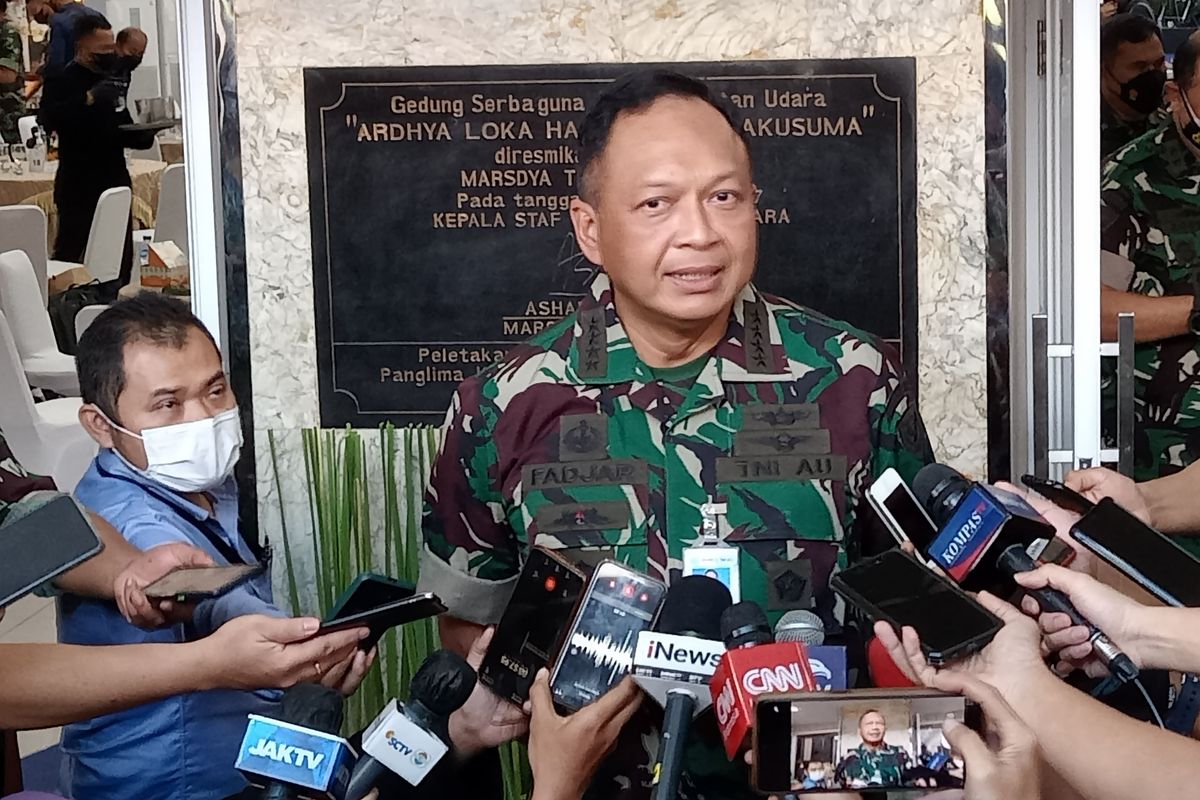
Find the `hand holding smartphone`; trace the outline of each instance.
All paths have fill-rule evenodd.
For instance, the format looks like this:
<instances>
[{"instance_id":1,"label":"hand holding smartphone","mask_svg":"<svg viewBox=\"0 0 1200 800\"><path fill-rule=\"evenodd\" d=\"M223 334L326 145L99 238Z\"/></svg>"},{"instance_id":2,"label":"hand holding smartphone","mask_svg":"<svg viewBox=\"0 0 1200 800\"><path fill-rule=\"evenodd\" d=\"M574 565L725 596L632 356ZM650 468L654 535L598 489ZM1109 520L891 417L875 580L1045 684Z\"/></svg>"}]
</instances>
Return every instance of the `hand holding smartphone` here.
<instances>
[{"instance_id":1,"label":"hand holding smartphone","mask_svg":"<svg viewBox=\"0 0 1200 800\"><path fill-rule=\"evenodd\" d=\"M192 603L223 595L245 581L265 571L265 564L237 565L185 568L173 571L145 588L146 597L158 600L171 600L178 603Z\"/></svg>"}]
</instances>

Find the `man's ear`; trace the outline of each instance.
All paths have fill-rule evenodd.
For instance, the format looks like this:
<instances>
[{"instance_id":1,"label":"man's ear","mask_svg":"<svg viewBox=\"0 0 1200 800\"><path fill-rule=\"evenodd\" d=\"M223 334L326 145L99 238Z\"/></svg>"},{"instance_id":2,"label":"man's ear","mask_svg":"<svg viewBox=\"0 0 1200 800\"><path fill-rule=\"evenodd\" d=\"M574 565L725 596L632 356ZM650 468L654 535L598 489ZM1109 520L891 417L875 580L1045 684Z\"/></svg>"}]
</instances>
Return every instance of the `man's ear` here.
<instances>
[{"instance_id":1,"label":"man's ear","mask_svg":"<svg viewBox=\"0 0 1200 800\"><path fill-rule=\"evenodd\" d=\"M571 199L570 214L577 242L583 255L594 264L603 267L603 258L599 240L599 224L598 215L595 208L590 204L578 197Z\"/></svg>"},{"instance_id":2,"label":"man's ear","mask_svg":"<svg viewBox=\"0 0 1200 800\"><path fill-rule=\"evenodd\" d=\"M1182 93L1176 81L1172 80L1165 83L1164 90L1164 94L1167 101L1173 111L1183 112L1187 111L1183 108Z\"/></svg>"},{"instance_id":3,"label":"man's ear","mask_svg":"<svg viewBox=\"0 0 1200 800\"><path fill-rule=\"evenodd\" d=\"M115 432L111 425L95 404L84 404L79 408L78 417L81 424L91 437L103 448L113 449Z\"/></svg>"}]
</instances>

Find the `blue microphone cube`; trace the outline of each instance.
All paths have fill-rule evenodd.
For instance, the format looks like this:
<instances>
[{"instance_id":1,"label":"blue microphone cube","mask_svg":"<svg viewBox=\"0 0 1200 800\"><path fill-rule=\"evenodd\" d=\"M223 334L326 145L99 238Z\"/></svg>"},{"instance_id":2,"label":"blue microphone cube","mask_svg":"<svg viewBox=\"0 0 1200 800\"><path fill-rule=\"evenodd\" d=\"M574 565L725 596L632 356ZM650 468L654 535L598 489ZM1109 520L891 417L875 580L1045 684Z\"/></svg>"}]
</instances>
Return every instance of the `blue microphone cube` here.
<instances>
[{"instance_id":1,"label":"blue microphone cube","mask_svg":"<svg viewBox=\"0 0 1200 800\"><path fill-rule=\"evenodd\" d=\"M296 788L301 797L317 800L337 800L344 796L357 756L348 742L340 737L257 715L249 715L249 723L235 765L254 786L264 786L270 782L284 783Z\"/></svg>"}]
</instances>

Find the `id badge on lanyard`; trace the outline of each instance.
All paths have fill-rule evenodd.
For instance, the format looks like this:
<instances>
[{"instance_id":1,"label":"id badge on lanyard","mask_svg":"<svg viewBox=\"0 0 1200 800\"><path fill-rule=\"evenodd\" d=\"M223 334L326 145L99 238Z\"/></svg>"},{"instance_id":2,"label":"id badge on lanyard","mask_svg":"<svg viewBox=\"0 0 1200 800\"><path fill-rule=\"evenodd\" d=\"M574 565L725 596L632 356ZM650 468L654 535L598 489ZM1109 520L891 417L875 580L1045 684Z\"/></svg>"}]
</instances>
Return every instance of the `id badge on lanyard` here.
<instances>
[{"instance_id":1,"label":"id badge on lanyard","mask_svg":"<svg viewBox=\"0 0 1200 800\"><path fill-rule=\"evenodd\" d=\"M740 587L739 548L721 543L718 534L718 518L727 513L726 503L718 503L711 495L709 501L701 505L701 536L699 544L683 548L683 575L706 575L719 581L729 589L734 603L740 602Z\"/></svg>"}]
</instances>

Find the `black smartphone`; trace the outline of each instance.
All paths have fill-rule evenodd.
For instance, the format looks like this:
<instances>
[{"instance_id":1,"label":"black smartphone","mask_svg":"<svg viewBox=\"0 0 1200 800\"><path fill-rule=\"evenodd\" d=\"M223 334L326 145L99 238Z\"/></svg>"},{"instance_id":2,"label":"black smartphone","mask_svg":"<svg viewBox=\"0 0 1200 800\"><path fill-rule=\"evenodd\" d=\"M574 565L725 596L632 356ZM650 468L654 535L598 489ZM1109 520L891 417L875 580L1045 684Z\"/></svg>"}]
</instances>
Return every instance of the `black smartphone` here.
<instances>
[{"instance_id":1,"label":"black smartphone","mask_svg":"<svg viewBox=\"0 0 1200 800\"><path fill-rule=\"evenodd\" d=\"M851 790L867 792L906 789L937 791L964 788L965 765L961 757L953 753L941 730L948 717L979 731L982 720L978 706L962 697L921 688L907 689L875 689L759 696L755 705L752 783L759 792L777 794L816 794Z\"/></svg>"},{"instance_id":2,"label":"black smartphone","mask_svg":"<svg viewBox=\"0 0 1200 800\"><path fill-rule=\"evenodd\" d=\"M919 634L924 652L930 663L941 665L958 659L985 647L1002 627L1002 621L947 578L940 576L903 551L890 550L859 563L831 576L830 587L873 620L886 620L899 631L902 626L912 626Z\"/></svg>"},{"instance_id":3,"label":"black smartphone","mask_svg":"<svg viewBox=\"0 0 1200 800\"><path fill-rule=\"evenodd\" d=\"M497 695L519 706L529 699L529 691L538 670L549 665L556 656L586 582L583 572L550 551L537 547L532 547L478 672L480 678Z\"/></svg>"},{"instance_id":4,"label":"black smartphone","mask_svg":"<svg viewBox=\"0 0 1200 800\"><path fill-rule=\"evenodd\" d=\"M333 608L325 617L326 621L331 621L361 613L394 602L412 597L415 593L415 586L411 583L375 573L363 572L358 575L346 588L335 602Z\"/></svg>"},{"instance_id":5,"label":"black smartphone","mask_svg":"<svg viewBox=\"0 0 1200 800\"><path fill-rule=\"evenodd\" d=\"M260 574L265 570L265 564L251 564L177 569L145 588L147 598L172 600L182 603L196 602L225 594L229 591L250 578Z\"/></svg>"},{"instance_id":6,"label":"black smartphone","mask_svg":"<svg viewBox=\"0 0 1200 800\"><path fill-rule=\"evenodd\" d=\"M354 614L322 622L317 635L337 631L367 626L371 634L358 645L361 650L370 650L389 629L408 623L444 613L447 609L434 593L421 593Z\"/></svg>"},{"instance_id":7,"label":"black smartphone","mask_svg":"<svg viewBox=\"0 0 1200 800\"><path fill-rule=\"evenodd\" d=\"M1175 607L1200 607L1200 560L1168 537L1148 526L1109 498L1103 498L1071 528L1070 536L1162 601Z\"/></svg>"},{"instance_id":8,"label":"black smartphone","mask_svg":"<svg viewBox=\"0 0 1200 800\"><path fill-rule=\"evenodd\" d=\"M666 584L615 561L605 560L598 564L589 582L558 656L551 677L551 693L556 703L566 710L576 710L590 703L605 693L631 671L634 649L639 633L652 628L665 597Z\"/></svg>"},{"instance_id":9,"label":"black smartphone","mask_svg":"<svg viewBox=\"0 0 1200 800\"><path fill-rule=\"evenodd\" d=\"M104 548L101 541L82 512L69 496L63 495L6 524L0 532L0 599L0 609L99 553Z\"/></svg>"},{"instance_id":10,"label":"black smartphone","mask_svg":"<svg viewBox=\"0 0 1200 800\"><path fill-rule=\"evenodd\" d=\"M1041 478L1030 474L1026 474L1021 476L1021 482L1027 487L1035 491L1059 507L1078 514L1084 514L1096 507L1094 503L1079 493L1056 480Z\"/></svg>"}]
</instances>

